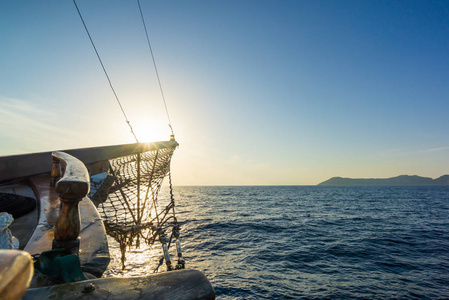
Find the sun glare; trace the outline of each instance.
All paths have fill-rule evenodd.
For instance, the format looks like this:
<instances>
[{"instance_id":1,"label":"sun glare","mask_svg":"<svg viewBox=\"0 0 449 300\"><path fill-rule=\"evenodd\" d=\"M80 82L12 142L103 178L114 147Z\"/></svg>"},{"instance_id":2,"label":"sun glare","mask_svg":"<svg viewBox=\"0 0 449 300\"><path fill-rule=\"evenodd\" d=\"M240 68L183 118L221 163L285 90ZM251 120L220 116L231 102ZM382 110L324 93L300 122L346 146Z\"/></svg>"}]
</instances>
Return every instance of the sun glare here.
<instances>
[{"instance_id":1,"label":"sun glare","mask_svg":"<svg viewBox=\"0 0 449 300\"><path fill-rule=\"evenodd\" d=\"M133 122L132 124L134 132L137 138L140 143L145 143L158 141L169 140L170 136L170 133L167 125L157 121L140 119Z\"/></svg>"}]
</instances>

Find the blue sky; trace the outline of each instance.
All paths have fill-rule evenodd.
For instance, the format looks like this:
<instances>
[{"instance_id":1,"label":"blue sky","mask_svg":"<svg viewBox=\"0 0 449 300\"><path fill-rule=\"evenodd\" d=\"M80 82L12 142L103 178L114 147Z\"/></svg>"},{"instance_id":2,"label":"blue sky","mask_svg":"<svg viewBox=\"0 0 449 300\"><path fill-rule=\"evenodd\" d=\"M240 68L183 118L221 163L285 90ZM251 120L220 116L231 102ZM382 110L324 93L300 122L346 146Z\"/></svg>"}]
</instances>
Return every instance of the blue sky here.
<instances>
[{"instance_id":1,"label":"blue sky","mask_svg":"<svg viewBox=\"0 0 449 300\"><path fill-rule=\"evenodd\" d=\"M354 177L389 177L404 174L416 174L435 178L449 172L449 144L447 136L449 104L449 1L151 1L141 0L142 6L175 133L180 146L173 160L175 185L316 184L333 176ZM88 39L72 1L1 1L0 9L0 155L127 143L133 140ZM78 0L77 2L129 119L140 141L165 140L170 136L166 116L148 49L136 1L96 1Z\"/></svg>"}]
</instances>

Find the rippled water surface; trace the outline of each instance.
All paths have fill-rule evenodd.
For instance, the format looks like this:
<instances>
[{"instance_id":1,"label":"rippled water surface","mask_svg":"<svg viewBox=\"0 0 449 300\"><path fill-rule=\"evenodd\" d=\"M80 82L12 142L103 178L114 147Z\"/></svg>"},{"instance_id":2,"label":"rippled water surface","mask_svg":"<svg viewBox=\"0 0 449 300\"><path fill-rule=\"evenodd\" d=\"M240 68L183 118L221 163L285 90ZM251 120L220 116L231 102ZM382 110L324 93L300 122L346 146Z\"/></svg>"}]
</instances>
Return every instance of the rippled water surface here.
<instances>
[{"instance_id":1,"label":"rippled water surface","mask_svg":"<svg viewBox=\"0 0 449 300\"><path fill-rule=\"evenodd\" d=\"M175 192L177 216L182 226L181 236L187 267L202 270L212 283L219 299L382 299L389 298L422 299L449 298L449 187L337 187L291 186L285 187L257 186L251 187L176 187ZM124 271L119 270L117 258L106 275L141 275L150 272L157 265L160 254L159 244L153 248L134 250ZM118 250L112 245L112 254L119 258ZM167 197L165 190L161 197Z\"/></svg>"}]
</instances>

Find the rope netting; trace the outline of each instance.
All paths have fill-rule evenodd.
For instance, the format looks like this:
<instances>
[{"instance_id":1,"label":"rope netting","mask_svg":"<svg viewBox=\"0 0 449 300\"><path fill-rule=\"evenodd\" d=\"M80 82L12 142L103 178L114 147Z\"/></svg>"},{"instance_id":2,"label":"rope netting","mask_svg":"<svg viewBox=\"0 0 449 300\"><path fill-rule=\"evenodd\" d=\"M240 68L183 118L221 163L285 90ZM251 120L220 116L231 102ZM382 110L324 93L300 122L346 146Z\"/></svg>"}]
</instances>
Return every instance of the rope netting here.
<instances>
[{"instance_id":1,"label":"rope netting","mask_svg":"<svg viewBox=\"0 0 449 300\"><path fill-rule=\"evenodd\" d=\"M125 156L109 160L109 171L99 180L92 180L90 198L97 207L106 229L107 234L111 235L120 245L122 268L125 269L126 249L134 246L138 248L142 242L152 245L158 240L162 245L164 255L159 264L158 269L165 259L168 270L184 268L184 262L182 257L179 239L179 226L175 214L170 172L170 163L174 148L168 147L161 149ZM169 174L170 184L170 198L163 203L159 203L158 196L163 180ZM178 260L177 264L173 269L168 250L172 242L175 238Z\"/></svg>"}]
</instances>

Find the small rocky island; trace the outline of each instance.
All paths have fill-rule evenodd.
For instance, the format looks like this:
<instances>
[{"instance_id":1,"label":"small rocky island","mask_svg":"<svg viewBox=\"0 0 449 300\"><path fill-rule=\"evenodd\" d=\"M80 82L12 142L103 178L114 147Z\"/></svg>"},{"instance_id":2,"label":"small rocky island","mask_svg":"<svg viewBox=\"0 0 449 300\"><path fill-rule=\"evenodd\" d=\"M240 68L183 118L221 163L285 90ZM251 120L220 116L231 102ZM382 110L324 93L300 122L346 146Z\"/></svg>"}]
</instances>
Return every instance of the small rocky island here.
<instances>
[{"instance_id":1,"label":"small rocky island","mask_svg":"<svg viewBox=\"0 0 449 300\"><path fill-rule=\"evenodd\" d=\"M379 178L361 179L363 178L355 179L350 178L334 177L329 179L317 185L321 186L398 186L411 185L415 186L440 185L449 185L449 175L444 175L438 178L434 179L427 177L423 177L415 175L402 175L397 177L387 178Z\"/></svg>"}]
</instances>

